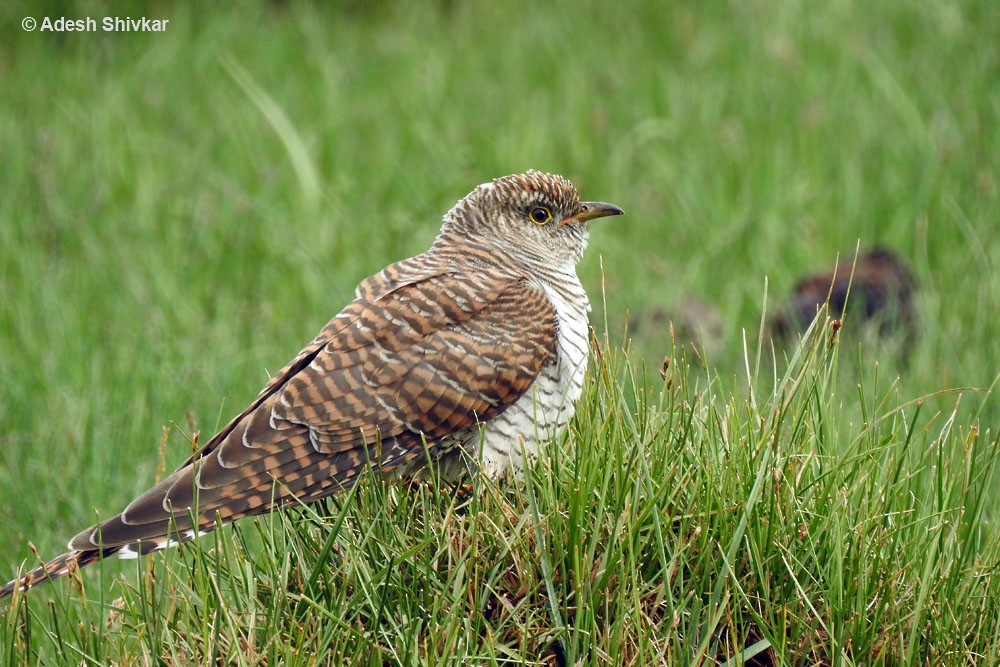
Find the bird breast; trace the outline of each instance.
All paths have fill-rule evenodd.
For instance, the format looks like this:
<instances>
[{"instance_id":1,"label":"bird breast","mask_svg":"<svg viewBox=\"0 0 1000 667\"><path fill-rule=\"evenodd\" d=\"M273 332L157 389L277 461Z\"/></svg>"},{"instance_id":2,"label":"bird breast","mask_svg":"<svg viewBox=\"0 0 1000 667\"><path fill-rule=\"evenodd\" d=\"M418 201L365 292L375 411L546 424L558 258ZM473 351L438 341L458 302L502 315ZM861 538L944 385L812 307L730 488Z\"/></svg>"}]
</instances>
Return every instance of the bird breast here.
<instances>
[{"instance_id":1,"label":"bird breast","mask_svg":"<svg viewBox=\"0 0 1000 667\"><path fill-rule=\"evenodd\" d=\"M556 355L543 368L530 389L504 412L487 424L481 437L475 438L481 449L480 471L491 477L497 477L512 469L517 470L523 466L525 457L529 459L537 454L540 442L556 437L565 427L573 415L575 402L581 396L588 357L587 341L589 301L574 270L560 272L559 276L538 282L555 307L558 321Z\"/></svg>"}]
</instances>

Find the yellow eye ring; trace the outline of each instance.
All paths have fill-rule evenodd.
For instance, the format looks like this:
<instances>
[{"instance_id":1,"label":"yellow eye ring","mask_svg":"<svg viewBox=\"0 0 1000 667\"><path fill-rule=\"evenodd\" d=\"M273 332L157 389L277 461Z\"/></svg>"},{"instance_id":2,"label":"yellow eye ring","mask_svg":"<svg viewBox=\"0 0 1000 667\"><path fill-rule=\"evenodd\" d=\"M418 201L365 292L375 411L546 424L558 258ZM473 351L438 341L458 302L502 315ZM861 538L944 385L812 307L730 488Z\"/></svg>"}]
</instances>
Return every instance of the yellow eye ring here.
<instances>
[{"instance_id":1,"label":"yellow eye ring","mask_svg":"<svg viewBox=\"0 0 1000 667\"><path fill-rule=\"evenodd\" d=\"M552 220L552 215L550 210L544 206L534 206L529 213L529 218L535 225L543 225Z\"/></svg>"}]
</instances>

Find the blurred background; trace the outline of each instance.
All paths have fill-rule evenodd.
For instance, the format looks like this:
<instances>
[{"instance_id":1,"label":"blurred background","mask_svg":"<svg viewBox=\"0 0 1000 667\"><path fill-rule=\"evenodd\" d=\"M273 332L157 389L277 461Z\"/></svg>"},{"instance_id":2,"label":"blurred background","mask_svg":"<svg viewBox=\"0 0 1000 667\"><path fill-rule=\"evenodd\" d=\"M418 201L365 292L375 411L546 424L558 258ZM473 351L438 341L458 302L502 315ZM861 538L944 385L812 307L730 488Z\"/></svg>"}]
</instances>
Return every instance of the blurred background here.
<instances>
[{"instance_id":1,"label":"blurred background","mask_svg":"<svg viewBox=\"0 0 1000 667\"><path fill-rule=\"evenodd\" d=\"M421 252L436 235L443 212L480 182L530 168L559 172L575 181L583 197L618 203L628 215L596 223L580 275L594 302L593 325L614 343L630 345L653 388L665 356L692 365L727 392L747 391L747 367L779 370L801 323L792 315L860 253L884 248L904 270L869 269L874 292L905 304L864 335L865 308L847 309L841 351L845 404L861 382L876 413L883 396L900 403L955 387L990 388L998 374L1000 106L1000 4L985 1L895 2L565 2L107 3L10 3L0 10L0 360L0 565L10 572L27 557L29 538L50 556L99 509L107 515L147 486L164 464L170 469L233 414L351 298L356 282L390 262ZM959 409L983 430L996 431L1000 408L981 391L927 397L927 412ZM96 32L24 31L24 18L96 18ZM103 32L104 16L170 20L163 32ZM771 351L776 316L786 334ZM758 392L770 388L769 370L762 370Z\"/></svg>"}]
</instances>

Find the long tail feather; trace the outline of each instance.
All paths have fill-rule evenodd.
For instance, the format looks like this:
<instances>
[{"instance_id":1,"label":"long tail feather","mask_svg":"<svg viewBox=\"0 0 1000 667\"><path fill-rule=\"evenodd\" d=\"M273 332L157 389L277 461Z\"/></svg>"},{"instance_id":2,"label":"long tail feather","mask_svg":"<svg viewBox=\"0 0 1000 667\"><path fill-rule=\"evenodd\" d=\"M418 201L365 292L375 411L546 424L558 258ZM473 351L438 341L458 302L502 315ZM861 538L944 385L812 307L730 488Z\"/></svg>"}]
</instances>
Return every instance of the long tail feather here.
<instances>
[{"instance_id":1,"label":"long tail feather","mask_svg":"<svg viewBox=\"0 0 1000 667\"><path fill-rule=\"evenodd\" d=\"M114 554L120 550L120 545L102 550L69 551L37 567L0 587L0 599L10 596L17 590L24 591L35 586L67 575L74 571Z\"/></svg>"}]
</instances>

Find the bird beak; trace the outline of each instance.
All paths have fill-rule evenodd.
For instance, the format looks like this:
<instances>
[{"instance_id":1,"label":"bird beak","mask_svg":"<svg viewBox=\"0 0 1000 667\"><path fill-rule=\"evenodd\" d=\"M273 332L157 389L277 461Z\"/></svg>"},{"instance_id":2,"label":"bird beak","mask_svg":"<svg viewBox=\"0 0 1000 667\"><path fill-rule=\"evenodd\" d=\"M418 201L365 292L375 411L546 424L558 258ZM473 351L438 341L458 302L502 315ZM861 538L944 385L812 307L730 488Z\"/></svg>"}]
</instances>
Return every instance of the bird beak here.
<instances>
[{"instance_id":1,"label":"bird beak","mask_svg":"<svg viewBox=\"0 0 1000 667\"><path fill-rule=\"evenodd\" d=\"M623 215L624 211L619 207L613 204L602 202L582 202L580 212L573 216L563 219L560 226L572 221L585 222L597 218L609 216Z\"/></svg>"}]
</instances>

